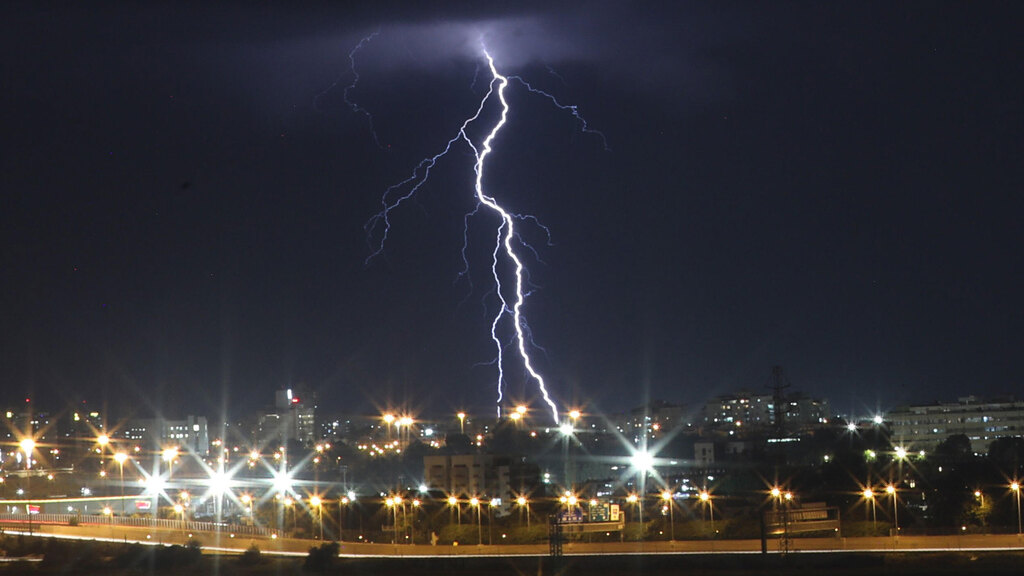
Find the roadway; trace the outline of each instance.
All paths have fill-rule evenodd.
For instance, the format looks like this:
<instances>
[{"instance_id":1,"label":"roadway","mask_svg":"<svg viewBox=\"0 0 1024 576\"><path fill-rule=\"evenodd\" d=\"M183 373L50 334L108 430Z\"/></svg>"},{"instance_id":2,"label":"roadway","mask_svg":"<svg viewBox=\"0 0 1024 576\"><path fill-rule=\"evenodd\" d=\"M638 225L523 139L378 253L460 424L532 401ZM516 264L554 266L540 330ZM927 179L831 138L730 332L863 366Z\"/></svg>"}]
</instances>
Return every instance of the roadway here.
<instances>
[{"instance_id":1,"label":"roadway","mask_svg":"<svg viewBox=\"0 0 1024 576\"><path fill-rule=\"evenodd\" d=\"M33 527L34 534L44 537L91 539L150 544L185 544L192 538L198 539L205 551L219 553L240 553L254 544L265 554L304 555L313 547L320 545L319 540L236 535L224 532L188 532L180 530L93 524L76 526L45 524ZM1017 535L965 535L838 538L795 538L790 540L789 551L812 553L847 552L922 552L951 551L1024 551L1024 537ZM616 555L703 554L760 554L761 540L700 540L702 541L620 542L589 543L570 542L564 543L563 554L569 556ZM548 556L548 544L518 545L408 545L339 542L340 555L346 557L437 557L470 556L493 557ZM0 524L4 532L27 534L25 524ZM782 552L780 540L768 540L768 553Z\"/></svg>"}]
</instances>

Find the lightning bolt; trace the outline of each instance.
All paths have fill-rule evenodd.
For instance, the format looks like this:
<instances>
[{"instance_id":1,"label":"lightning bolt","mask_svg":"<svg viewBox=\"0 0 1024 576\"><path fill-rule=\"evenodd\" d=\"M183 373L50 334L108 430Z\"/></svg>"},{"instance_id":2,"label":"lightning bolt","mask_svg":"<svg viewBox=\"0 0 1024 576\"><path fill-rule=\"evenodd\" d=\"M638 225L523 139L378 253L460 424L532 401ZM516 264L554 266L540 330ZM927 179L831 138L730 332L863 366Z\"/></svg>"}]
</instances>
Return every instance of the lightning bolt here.
<instances>
[{"instance_id":1,"label":"lightning bolt","mask_svg":"<svg viewBox=\"0 0 1024 576\"><path fill-rule=\"evenodd\" d=\"M356 65L355 56L363 47L377 36L380 32L374 32L368 36L363 38L350 52L348 56L351 71L353 75L353 81L343 90L343 98L345 102L355 113L360 114L366 117L375 143L380 149L382 147L374 127L373 118L369 111L363 108L357 103L349 98L349 92L355 88L359 81L360 77Z\"/></svg>"},{"instance_id":2,"label":"lightning bolt","mask_svg":"<svg viewBox=\"0 0 1024 576\"><path fill-rule=\"evenodd\" d=\"M357 54L372 40L379 35L379 30L361 39L359 43L349 52L348 57L350 67L350 71L353 78L352 82L344 88L342 94L344 102L353 112L366 118L370 131L375 143L379 148L383 148L380 142L374 126L374 122L371 113L349 97L349 92L355 89L360 79L355 59ZM340 78L317 95L314 99L314 107L319 110L319 100L336 88L341 81Z\"/></svg>"},{"instance_id":3,"label":"lightning bolt","mask_svg":"<svg viewBox=\"0 0 1024 576\"><path fill-rule=\"evenodd\" d=\"M491 271L494 281L494 291L500 303L500 308L491 321L490 335L496 349L497 383L497 398L499 416L505 378L505 346L500 335L501 326L506 319L513 324L515 349L530 379L534 381L556 424L559 422L558 409L548 390L543 376L535 369L528 348L534 344L523 310L528 292L524 289L526 269L516 249L517 243L532 251L532 247L520 239L516 230L516 221L530 221L546 231L550 244L550 231L533 216L516 214L505 209L485 191L484 182L488 157L492 154L494 141L507 122L510 108L504 92L513 80L530 92L545 97L558 108L570 112L580 123L582 132L600 136L603 146L608 149L604 135L590 128L575 106L562 104L550 94L535 88L518 76L505 76L499 73L489 52L484 47L483 51L491 77L486 94L481 99L474 114L464 120L457 133L448 140L440 152L421 161L409 177L387 188L381 197L382 208L364 226L372 253L366 258L366 265L383 252L390 232L390 215L394 210L413 197L428 180L434 167L460 142L464 142L474 153L474 191L478 205L465 216L465 224L484 207L495 213L501 220L495 232L495 244L491 256ZM495 95L500 105L500 116L478 146L467 134L468 127L479 119L488 103ZM465 266L459 277L467 273L469 265L466 253L467 234L464 229L463 259ZM510 278L504 278L499 268L510 264L514 272Z\"/></svg>"},{"instance_id":4,"label":"lightning bolt","mask_svg":"<svg viewBox=\"0 0 1024 576\"><path fill-rule=\"evenodd\" d=\"M550 407L554 421L558 423L558 411L548 392L543 378L534 368L526 346L522 308L525 298L523 287L524 267L512 244L515 234L515 219L490 196L485 193L483 187L486 160L493 150L492 142L507 122L509 107L504 94L510 80L498 72L490 54L484 50L492 76L491 89L485 99L489 98L496 81L498 85L497 93L501 106L501 113L498 121L484 140L480 150L474 149L476 156L476 164L474 168L476 174L475 189L477 200L499 214L503 224L498 228L497 241L492 260L492 272L496 285L496 292L502 305L492 324L491 335L499 353L499 362L498 401L501 401L502 383L504 379L503 361L501 361L502 345L497 333L498 324L509 311L508 303L502 292L501 276L498 271L500 250L503 245L505 256L514 263L514 302L511 309L519 354L528 373L536 382L546 404ZM473 147L472 142L467 139L468 144Z\"/></svg>"}]
</instances>

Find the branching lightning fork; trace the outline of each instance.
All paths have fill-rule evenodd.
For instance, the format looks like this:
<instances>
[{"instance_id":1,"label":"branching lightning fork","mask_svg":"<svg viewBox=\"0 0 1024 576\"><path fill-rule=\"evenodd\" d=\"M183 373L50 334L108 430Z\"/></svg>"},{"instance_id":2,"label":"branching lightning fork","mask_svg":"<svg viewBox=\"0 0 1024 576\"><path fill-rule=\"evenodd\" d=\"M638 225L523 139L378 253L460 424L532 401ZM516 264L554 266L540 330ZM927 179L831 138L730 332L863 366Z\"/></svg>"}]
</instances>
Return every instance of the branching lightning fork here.
<instances>
[{"instance_id":1,"label":"branching lightning fork","mask_svg":"<svg viewBox=\"0 0 1024 576\"><path fill-rule=\"evenodd\" d=\"M501 218L501 224L497 227L495 245L492 255L491 269L495 284L494 291L500 302L500 309L491 321L491 336L497 351L496 365L498 370L497 389L499 412L505 378L505 349L499 333L503 320L509 319L513 326L515 347L529 377L534 380L555 422L559 421L558 409L547 388L543 377L534 367L529 348L535 347L523 311L527 294L524 290L525 267L516 250L516 243L533 250L519 239L515 227L516 221L527 220L539 225L550 236L550 232L532 216L517 215L503 208L494 198L485 192L484 179L487 159L493 151L492 143L507 122L509 107L504 91L513 79L532 93L544 96L560 109L568 111L579 121L583 132L598 135L607 149L603 134L590 128L574 106L560 104L551 94L534 88L518 76L504 76L499 73L489 52L485 48L484 53L491 75L491 81L474 114L464 121L455 136L449 139L441 152L422 160L408 178L387 188L381 197L382 209L369 220L365 226L372 253L366 260L367 264L383 252L390 230L390 214L407 200L411 199L428 180L432 170L440 159L446 155L462 140L471 148L475 157L475 176L474 189L477 205L466 217L466 221L484 205ZM495 94L500 104L500 116L478 146L467 134L467 128L479 119L487 104ZM510 266L514 271L511 278L504 278L500 268ZM503 289L506 284L512 288L508 298ZM463 256L468 270L464 245ZM360 108L352 106L357 113Z\"/></svg>"}]
</instances>

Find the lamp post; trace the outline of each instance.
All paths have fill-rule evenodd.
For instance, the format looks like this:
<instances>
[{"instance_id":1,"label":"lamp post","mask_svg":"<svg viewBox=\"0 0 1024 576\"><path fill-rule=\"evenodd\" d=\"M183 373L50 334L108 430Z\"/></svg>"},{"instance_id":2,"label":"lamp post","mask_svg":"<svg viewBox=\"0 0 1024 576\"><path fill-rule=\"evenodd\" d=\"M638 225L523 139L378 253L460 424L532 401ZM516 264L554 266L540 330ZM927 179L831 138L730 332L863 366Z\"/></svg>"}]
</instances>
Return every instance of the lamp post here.
<instances>
[{"instance_id":1,"label":"lamp post","mask_svg":"<svg viewBox=\"0 0 1024 576\"><path fill-rule=\"evenodd\" d=\"M1019 481L1013 481L1010 486L1010 488L1015 494L1016 501L1018 512L1018 537L1022 534L1021 508L1020 489L1021 489Z\"/></svg>"},{"instance_id":2,"label":"lamp post","mask_svg":"<svg viewBox=\"0 0 1024 576\"><path fill-rule=\"evenodd\" d=\"M421 505L421 501L418 499L412 499L412 519L410 523L410 545L415 544L415 520L416 514L418 510Z\"/></svg>"},{"instance_id":3,"label":"lamp post","mask_svg":"<svg viewBox=\"0 0 1024 576\"><path fill-rule=\"evenodd\" d=\"M529 500L524 496L519 496L517 499L517 503L521 508L525 508L526 514L526 524L529 529L530 525L530 513Z\"/></svg>"},{"instance_id":4,"label":"lamp post","mask_svg":"<svg viewBox=\"0 0 1024 576\"><path fill-rule=\"evenodd\" d=\"M185 525L184 516L184 506L179 502L174 505L174 511L180 515L182 525L183 530Z\"/></svg>"},{"instance_id":5,"label":"lamp post","mask_svg":"<svg viewBox=\"0 0 1024 576\"><path fill-rule=\"evenodd\" d=\"M871 505L871 514L873 530L874 532L876 525L876 515L875 506L874 491L870 487L863 489L862 495L866 500L870 501Z\"/></svg>"},{"instance_id":6,"label":"lamp post","mask_svg":"<svg viewBox=\"0 0 1024 576\"><path fill-rule=\"evenodd\" d=\"M711 494L706 490L702 490L699 495L701 502L705 504L709 510L711 526L712 538L715 533L714 512L712 499Z\"/></svg>"},{"instance_id":7,"label":"lamp post","mask_svg":"<svg viewBox=\"0 0 1024 576\"><path fill-rule=\"evenodd\" d=\"M396 500L400 503L400 498L393 497L389 497L384 501L388 507L392 509L393 515L393 543L397 545L398 543L397 504Z\"/></svg>"},{"instance_id":8,"label":"lamp post","mask_svg":"<svg viewBox=\"0 0 1024 576\"><path fill-rule=\"evenodd\" d=\"M450 507L454 507L457 512L457 525L461 527L461 507L458 498L453 495L448 497L448 503Z\"/></svg>"},{"instance_id":9,"label":"lamp post","mask_svg":"<svg viewBox=\"0 0 1024 576\"><path fill-rule=\"evenodd\" d=\"M106 448L111 442L111 437L102 434L96 437L96 442L99 446L98 453L99 451L99 473L101 477L103 474L103 457L106 452Z\"/></svg>"},{"instance_id":10,"label":"lamp post","mask_svg":"<svg viewBox=\"0 0 1024 576\"><path fill-rule=\"evenodd\" d=\"M665 502L669 508L670 522L670 541L674 541L674 511L673 500L671 491L665 490L667 491L662 492L661 497Z\"/></svg>"},{"instance_id":11,"label":"lamp post","mask_svg":"<svg viewBox=\"0 0 1024 576\"><path fill-rule=\"evenodd\" d=\"M190 500L191 496L189 492L185 490L181 490L178 495L179 501L182 505L183 511L183 528L187 526L186 521L186 516L191 502Z\"/></svg>"},{"instance_id":12,"label":"lamp post","mask_svg":"<svg viewBox=\"0 0 1024 576\"><path fill-rule=\"evenodd\" d=\"M627 503L634 504L634 505L638 504L639 500L639 499L636 493L632 493L628 495L626 499ZM639 506L636 507L639 509Z\"/></svg>"},{"instance_id":13,"label":"lamp post","mask_svg":"<svg viewBox=\"0 0 1024 576\"><path fill-rule=\"evenodd\" d=\"M310 506L317 510L318 526L318 532L319 534L318 539L323 540L322 506L323 502L319 496L315 495L309 498Z\"/></svg>"},{"instance_id":14,"label":"lamp post","mask_svg":"<svg viewBox=\"0 0 1024 576\"><path fill-rule=\"evenodd\" d=\"M408 521L404 499L400 495L396 495L392 498L395 505L396 523L396 545L397 543L397 514L398 508L400 505L402 510L403 516L403 535L405 535L408 527Z\"/></svg>"},{"instance_id":15,"label":"lamp post","mask_svg":"<svg viewBox=\"0 0 1024 576\"><path fill-rule=\"evenodd\" d=\"M254 525L253 510L253 497L247 493L243 493L240 497L241 502L247 507L248 511L249 521L249 525Z\"/></svg>"},{"instance_id":16,"label":"lamp post","mask_svg":"<svg viewBox=\"0 0 1024 576\"><path fill-rule=\"evenodd\" d=\"M887 494L889 494L892 498L893 503L894 521L894 536L898 535L899 528L898 521L898 517L897 492L896 487L892 484L888 484L885 489Z\"/></svg>"},{"instance_id":17,"label":"lamp post","mask_svg":"<svg viewBox=\"0 0 1024 576\"><path fill-rule=\"evenodd\" d=\"M501 505L501 498L491 498L488 503L488 541L489 545L493 545L493 512L494 508Z\"/></svg>"},{"instance_id":18,"label":"lamp post","mask_svg":"<svg viewBox=\"0 0 1024 576\"><path fill-rule=\"evenodd\" d=\"M465 434L465 430L464 427L466 416L467 416L465 412L458 412L457 416L460 422L460 434Z\"/></svg>"},{"instance_id":19,"label":"lamp post","mask_svg":"<svg viewBox=\"0 0 1024 576\"><path fill-rule=\"evenodd\" d=\"M173 462L178 456L178 447L170 447L162 450L161 455L163 461L167 463L168 467L168 482L171 478L173 466Z\"/></svg>"},{"instance_id":20,"label":"lamp post","mask_svg":"<svg viewBox=\"0 0 1024 576\"><path fill-rule=\"evenodd\" d=\"M117 452L114 456L115 461L118 462L120 479L122 512L122 517L126 516L125 494L124 481L124 475L123 470L125 461L129 458L125 452Z\"/></svg>"},{"instance_id":21,"label":"lamp post","mask_svg":"<svg viewBox=\"0 0 1024 576\"><path fill-rule=\"evenodd\" d=\"M347 495L340 497L338 508L339 513L338 530L339 542L344 542L344 530L345 526L344 511L346 506L350 504L351 500Z\"/></svg>"},{"instance_id":22,"label":"lamp post","mask_svg":"<svg viewBox=\"0 0 1024 576\"><path fill-rule=\"evenodd\" d=\"M404 442L400 436L399 440L403 442L403 446L407 446L410 444L411 440L412 431L415 421L412 417L408 416L403 416L399 421L400 425L404 428Z\"/></svg>"},{"instance_id":23,"label":"lamp post","mask_svg":"<svg viewBox=\"0 0 1024 576\"><path fill-rule=\"evenodd\" d=\"M284 533L288 533L287 517L289 508L293 511L293 527L295 523L294 512L293 505L294 507L294 500L289 496L282 499L283 507L283 529Z\"/></svg>"},{"instance_id":24,"label":"lamp post","mask_svg":"<svg viewBox=\"0 0 1024 576\"><path fill-rule=\"evenodd\" d=\"M471 506L477 508L478 522L478 545L482 545L482 522L480 506L480 500L476 497L472 497L469 502Z\"/></svg>"},{"instance_id":25,"label":"lamp post","mask_svg":"<svg viewBox=\"0 0 1024 576\"><path fill-rule=\"evenodd\" d=\"M26 494L28 501L26 505L26 510L28 517L29 534L32 535L32 531L31 492L31 471L32 457L36 444L32 437L22 439L19 445L25 454L26 460Z\"/></svg>"}]
</instances>

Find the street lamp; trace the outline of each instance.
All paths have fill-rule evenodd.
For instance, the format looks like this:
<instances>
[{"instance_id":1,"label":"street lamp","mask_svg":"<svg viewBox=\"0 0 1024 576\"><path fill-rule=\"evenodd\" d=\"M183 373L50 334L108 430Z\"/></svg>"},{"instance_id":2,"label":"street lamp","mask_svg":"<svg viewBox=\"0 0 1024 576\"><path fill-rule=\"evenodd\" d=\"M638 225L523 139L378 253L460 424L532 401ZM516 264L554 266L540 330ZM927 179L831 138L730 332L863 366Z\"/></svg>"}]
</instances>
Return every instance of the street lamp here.
<instances>
[{"instance_id":1,"label":"street lamp","mask_svg":"<svg viewBox=\"0 0 1024 576\"><path fill-rule=\"evenodd\" d=\"M411 545L415 543L415 520L416 514L418 510L421 505L421 501L418 499L413 499L412 502L413 511L412 512L412 519L410 522L410 543Z\"/></svg>"},{"instance_id":2,"label":"street lamp","mask_svg":"<svg viewBox=\"0 0 1024 576\"><path fill-rule=\"evenodd\" d=\"M36 444L33 438L25 438L18 443L24 453L26 458L26 469L30 471L32 462L32 455L36 446Z\"/></svg>"},{"instance_id":3,"label":"street lamp","mask_svg":"<svg viewBox=\"0 0 1024 576\"><path fill-rule=\"evenodd\" d=\"M105 451L110 442L110 437L106 434L100 434L97 438L97 443L99 446L98 452L100 453L100 465L101 471L103 468Z\"/></svg>"},{"instance_id":4,"label":"street lamp","mask_svg":"<svg viewBox=\"0 0 1024 576\"><path fill-rule=\"evenodd\" d=\"M704 490L699 493L699 498L709 509L711 525L712 537L715 533L714 512L713 504L710 492Z\"/></svg>"},{"instance_id":5,"label":"street lamp","mask_svg":"<svg viewBox=\"0 0 1024 576\"><path fill-rule=\"evenodd\" d=\"M671 491L665 490L661 495L662 499L666 502L669 508L670 522L670 540L674 543L674 511L673 500ZM702 493L703 498L704 493Z\"/></svg>"},{"instance_id":6,"label":"street lamp","mask_svg":"<svg viewBox=\"0 0 1024 576\"><path fill-rule=\"evenodd\" d=\"M184 506L180 503L176 503L174 506L174 511L179 514L181 518L182 525L183 529L185 524L184 517Z\"/></svg>"},{"instance_id":7,"label":"street lamp","mask_svg":"<svg viewBox=\"0 0 1024 576\"><path fill-rule=\"evenodd\" d=\"M161 455L163 461L167 463L168 467L168 480L170 480L172 474L173 466L173 462L178 456L178 447L169 447L162 450Z\"/></svg>"},{"instance_id":8,"label":"street lamp","mask_svg":"<svg viewBox=\"0 0 1024 576\"><path fill-rule=\"evenodd\" d=\"M250 525L254 524L253 511L253 497L247 493L243 493L240 497L241 502L246 505L248 509L249 521Z\"/></svg>"},{"instance_id":9,"label":"street lamp","mask_svg":"<svg viewBox=\"0 0 1024 576\"><path fill-rule=\"evenodd\" d=\"M863 489L862 495L864 499L870 501L871 505L871 513L873 528L874 532L876 525L876 513L875 506L874 491L870 487Z\"/></svg>"},{"instance_id":10,"label":"street lamp","mask_svg":"<svg viewBox=\"0 0 1024 576\"><path fill-rule=\"evenodd\" d=\"M386 506L392 510L393 514L393 544L398 544L397 537L398 530L397 523L397 508L393 497L387 497L385 501Z\"/></svg>"},{"instance_id":11,"label":"street lamp","mask_svg":"<svg viewBox=\"0 0 1024 576\"><path fill-rule=\"evenodd\" d=\"M457 511L457 525L461 527L461 507L459 504L459 499L453 495L448 497L448 501L449 507L454 507Z\"/></svg>"},{"instance_id":12,"label":"street lamp","mask_svg":"<svg viewBox=\"0 0 1024 576\"><path fill-rule=\"evenodd\" d=\"M500 498L491 498L488 502L488 516L489 520L488 539L489 546L493 544L493 511L495 507L501 506L502 502Z\"/></svg>"},{"instance_id":13,"label":"street lamp","mask_svg":"<svg viewBox=\"0 0 1024 576\"><path fill-rule=\"evenodd\" d=\"M525 507L526 512L527 526L529 529L530 525L530 513L529 500L524 496L519 496L516 501L521 508Z\"/></svg>"},{"instance_id":14,"label":"street lamp","mask_svg":"<svg viewBox=\"0 0 1024 576\"><path fill-rule=\"evenodd\" d=\"M476 497L472 497L469 502L471 506L477 508L478 522L478 545L482 545L482 522L480 506L480 500Z\"/></svg>"},{"instance_id":15,"label":"street lamp","mask_svg":"<svg viewBox=\"0 0 1024 576\"><path fill-rule=\"evenodd\" d=\"M457 416L460 422L460 434L465 434L464 424L465 422L466 416L467 416L465 412L458 412Z\"/></svg>"},{"instance_id":16,"label":"street lamp","mask_svg":"<svg viewBox=\"0 0 1024 576\"><path fill-rule=\"evenodd\" d=\"M115 461L119 464L119 468L121 492L122 514L123 518L126 514L125 507L125 500L124 477L123 470L125 461L129 458L125 452L117 452L114 456Z\"/></svg>"},{"instance_id":17,"label":"street lamp","mask_svg":"<svg viewBox=\"0 0 1024 576\"><path fill-rule=\"evenodd\" d=\"M20 441L19 446L25 454L26 460L26 470L31 471L32 455L36 446L35 440L29 436ZM31 493L31 472L26 473L26 497L30 500L26 505L26 511L28 515L29 534L32 535L32 528Z\"/></svg>"},{"instance_id":18,"label":"street lamp","mask_svg":"<svg viewBox=\"0 0 1024 576\"><path fill-rule=\"evenodd\" d=\"M1015 494L1016 501L1018 512L1018 536L1022 535L1021 525L1022 527L1021 518L1021 508L1020 487L1020 483L1017 481L1013 481L1010 486L1010 488Z\"/></svg>"},{"instance_id":19,"label":"street lamp","mask_svg":"<svg viewBox=\"0 0 1024 576\"><path fill-rule=\"evenodd\" d=\"M886 493L890 495L893 501L894 521L894 536L898 534L899 529L898 520L897 491L895 485L890 484L885 487Z\"/></svg>"},{"instance_id":20,"label":"street lamp","mask_svg":"<svg viewBox=\"0 0 1024 576\"><path fill-rule=\"evenodd\" d=\"M338 506L339 512L338 529L339 541L344 542L344 536L345 522L344 513L345 507L349 505L352 501L347 495L340 497Z\"/></svg>"},{"instance_id":21,"label":"street lamp","mask_svg":"<svg viewBox=\"0 0 1024 576\"><path fill-rule=\"evenodd\" d=\"M312 507L317 509L318 522L319 530L319 539L322 540L323 538L322 507L323 502L321 498L316 495L311 496L309 501L311 506Z\"/></svg>"},{"instance_id":22,"label":"street lamp","mask_svg":"<svg viewBox=\"0 0 1024 576\"><path fill-rule=\"evenodd\" d=\"M287 533L288 529L287 522L288 510L292 510L293 522L293 526L294 528L297 522L295 517L294 508L294 502L293 497L287 496L282 499L283 511L283 516L284 532Z\"/></svg>"}]
</instances>

